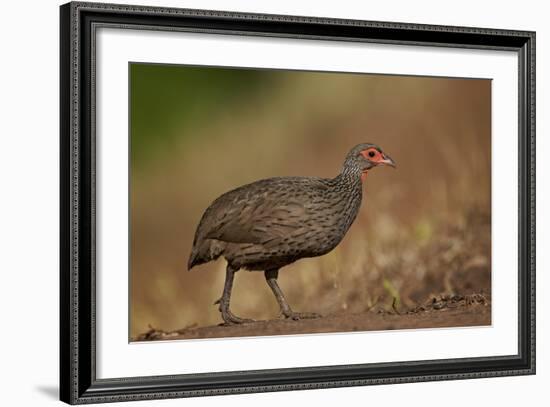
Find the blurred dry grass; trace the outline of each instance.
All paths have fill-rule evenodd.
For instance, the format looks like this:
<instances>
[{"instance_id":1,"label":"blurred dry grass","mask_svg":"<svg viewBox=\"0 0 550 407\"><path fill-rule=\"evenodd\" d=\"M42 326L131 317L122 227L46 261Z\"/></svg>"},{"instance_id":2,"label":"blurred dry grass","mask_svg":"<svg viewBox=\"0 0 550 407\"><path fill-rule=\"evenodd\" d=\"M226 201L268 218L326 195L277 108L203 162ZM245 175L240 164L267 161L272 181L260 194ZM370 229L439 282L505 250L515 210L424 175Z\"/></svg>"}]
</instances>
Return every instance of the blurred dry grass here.
<instances>
[{"instance_id":1,"label":"blurred dry grass","mask_svg":"<svg viewBox=\"0 0 550 407\"><path fill-rule=\"evenodd\" d=\"M436 78L281 72L275 85L249 97L229 103L219 112L191 128L184 122L175 132L172 147L144 168L133 168L131 183L131 338L147 330L148 324L168 331L195 324L199 326L220 323L219 312L213 302L221 295L226 261L221 259L187 272L186 265L195 229L204 209L220 194L237 186L266 177L292 175L332 177L338 174L347 151L358 142L372 142L381 146L398 164L397 170L382 168L373 170L366 181L363 204L358 217L342 243L332 252L319 258L301 260L281 270L279 281L293 309L327 314L344 311L354 312L390 306L395 296L403 307L412 307L425 300L430 294L483 292L490 295L490 220L491 120L490 81ZM237 274L232 299L232 309L238 315L260 319L275 318L278 313L277 304L261 273L241 271ZM193 132L193 139L178 141L178 132Z\"/></svg>"}]
</instances>

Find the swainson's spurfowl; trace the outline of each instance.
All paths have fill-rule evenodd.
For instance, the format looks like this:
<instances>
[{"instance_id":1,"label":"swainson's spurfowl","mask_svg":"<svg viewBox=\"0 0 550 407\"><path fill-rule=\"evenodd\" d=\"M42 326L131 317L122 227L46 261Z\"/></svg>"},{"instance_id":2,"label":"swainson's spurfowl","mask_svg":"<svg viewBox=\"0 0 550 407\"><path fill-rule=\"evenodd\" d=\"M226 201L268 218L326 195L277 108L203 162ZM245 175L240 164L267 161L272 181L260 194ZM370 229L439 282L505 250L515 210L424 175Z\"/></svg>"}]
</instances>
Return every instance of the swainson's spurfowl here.
<instances>
[{"instance_id":1,"label":"swainson's spurfowl","mask_svg":"<svg viewBox=\"0 0 550 407\"><path fill-rule=\"evenodd\" d=\"M237 317L230 310L230 299L234 275L240 268L264 271L267 283L275 295L284 317L293 319L316 318L318 314L293 312L288 304L277 282L279 269L300 259L324 255L336 247L343 238L358 214L362 198L362 184L369 170L380 165L396 166L394 161L375 144L358 144L346 156L341 173L332 179L313 177L278 177L260 180L237 188L218 197L205 211L196 230L187 269L223 256L227 261L225 284L222 297L217 301L223 320L227 325L253 321Z\"/></svg>"}]
</instances>

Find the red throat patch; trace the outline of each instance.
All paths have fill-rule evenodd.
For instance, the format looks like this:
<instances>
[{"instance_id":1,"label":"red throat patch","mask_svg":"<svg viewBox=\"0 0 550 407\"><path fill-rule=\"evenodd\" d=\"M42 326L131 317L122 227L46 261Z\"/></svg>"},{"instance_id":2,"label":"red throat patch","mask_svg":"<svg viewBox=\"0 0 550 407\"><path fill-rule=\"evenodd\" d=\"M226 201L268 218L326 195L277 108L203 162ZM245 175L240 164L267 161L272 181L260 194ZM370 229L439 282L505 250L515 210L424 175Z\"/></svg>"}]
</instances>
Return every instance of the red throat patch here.
<instances>
[{"instance_id":1,"label":"red throat patch","mask_svg":"<svg viewBox=\"0 0 550 407\"><path fill-rule=\"evenodd\" d=\"M363 171L361 175L361 181L363 182L365 181L367 177L368 171Z\"/></svg>"}]
</instances>

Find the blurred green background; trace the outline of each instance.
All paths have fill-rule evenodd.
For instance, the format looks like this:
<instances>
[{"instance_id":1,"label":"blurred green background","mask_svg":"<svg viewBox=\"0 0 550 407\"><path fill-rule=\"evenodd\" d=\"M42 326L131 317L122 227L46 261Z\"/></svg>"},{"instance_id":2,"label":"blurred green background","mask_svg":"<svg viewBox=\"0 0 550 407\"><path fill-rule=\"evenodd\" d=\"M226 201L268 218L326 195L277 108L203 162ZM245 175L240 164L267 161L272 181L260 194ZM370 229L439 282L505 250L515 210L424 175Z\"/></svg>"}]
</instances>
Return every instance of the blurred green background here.
<instances>
[{"instance_id":1,"label":"blurred green background","mask_svg":"<svg viewBox=\"0 0 550 407\"><path fill-rule=\"evenodd\" d=\"M202 67L189 67L183 68L176 66L148 64L130 64L132 85L131 100L132 150L132 168L141 168L155 158L157 153L163 154L171 147L186 142L194 142L199 133L192 131L193 127L222 115L229 105L260 91L262 87L271 87L269 81L275 79L276 75L267 75L262 71L227 69L206 69Z\"/></svg>"},{"instance_id":2,"label":"blurred green background","mask_svg":"<svg viewBox=\"0 0 550 407\"><path fill-rule=\"evenodd\" d=\"M212 304L222 293L225 263L222 259L189 271L185 270L196 226L204 210L220 194L241 185L266 177L291 175L333 177L338 174L349 148L364 141L379 144L397 163L397 170L382 168L372 171L364 186L364 200L359 216L341 244L334 251L320 258L301 260L281 270L279 282L294 310L326 313L358 312L391 306L394 296L402 307L413 307L434 293L490 293L491 81L485 80L178 66L133 63L130 67L131 183L130 200L131 232L130 337L134 337L152 327L167 330L220 323L218 308ZM278 307L261 273L238 272L231 304L236 315L261 319L277 317Z\"/></svg>"}]
</instances>

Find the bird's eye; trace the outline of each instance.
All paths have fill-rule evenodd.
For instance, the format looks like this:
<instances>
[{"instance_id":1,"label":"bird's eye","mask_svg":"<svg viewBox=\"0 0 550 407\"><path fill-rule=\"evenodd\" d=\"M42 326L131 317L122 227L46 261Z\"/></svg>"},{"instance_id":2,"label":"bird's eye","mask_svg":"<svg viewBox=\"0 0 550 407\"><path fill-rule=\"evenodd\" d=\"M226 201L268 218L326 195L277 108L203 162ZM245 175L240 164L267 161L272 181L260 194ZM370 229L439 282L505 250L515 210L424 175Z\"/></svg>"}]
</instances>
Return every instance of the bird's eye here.
<instances>
[{"instance_id":1,"label":"bird's eye","mask_svg":"<svg viewBox=\"0 0 550 407\"><path fill-rule=\"evenodd\" d=\"M375 156L375 152L373 151L369 151L368 156L372 158Z\"/></svg>"}]
</instances>

